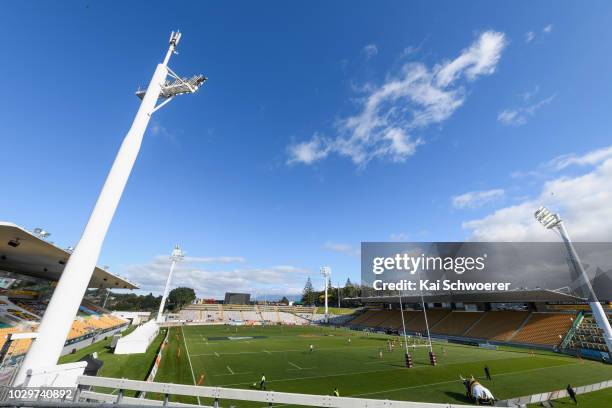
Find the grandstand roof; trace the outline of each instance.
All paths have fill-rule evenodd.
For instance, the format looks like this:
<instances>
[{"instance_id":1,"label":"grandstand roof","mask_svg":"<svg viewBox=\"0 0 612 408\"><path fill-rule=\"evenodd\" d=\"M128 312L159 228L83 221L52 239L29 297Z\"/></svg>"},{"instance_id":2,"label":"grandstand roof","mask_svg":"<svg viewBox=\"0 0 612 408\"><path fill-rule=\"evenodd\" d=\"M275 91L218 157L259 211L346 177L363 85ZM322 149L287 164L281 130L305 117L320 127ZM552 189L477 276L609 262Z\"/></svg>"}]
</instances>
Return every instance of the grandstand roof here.
<instances>
[{"instance_id":1,"label":"grandstand roof","mask_svg":"<svg viewBox=\"0 0 612 408\"><path fill-rule=\"evenodd\" d=\"M426 303L458 302L467 303L514 303L537 302L568 302L572 303L585 302L585 299L569 294L550 290L538 289L533 290L522 290L491 292L459 292L435 294L424 294L423 298ZM354 298L365 303L399 303L399 296L395 295L387 295L385 296L377 296ZM405 296L401 297L403 303L421 303L421 298L420 294L415 295Z\"/></svg>"},{"instance_id":2,"label":"grandstand roof","mask_svg":"<svg viewBox=\"0 0 612 408\"><path fill-rule=\"evenodd\" d=\"M70 252L57 246L52 243L40 238L21 227L12 223L0 222L0 269L29 276L58 281L62 273L66 262L70 256ZM138 285L96 266L89 284L89 288L107 288L138 289ZM18 240L18 246L11 245L10 241Z\"/></svg>"}]
</instances>

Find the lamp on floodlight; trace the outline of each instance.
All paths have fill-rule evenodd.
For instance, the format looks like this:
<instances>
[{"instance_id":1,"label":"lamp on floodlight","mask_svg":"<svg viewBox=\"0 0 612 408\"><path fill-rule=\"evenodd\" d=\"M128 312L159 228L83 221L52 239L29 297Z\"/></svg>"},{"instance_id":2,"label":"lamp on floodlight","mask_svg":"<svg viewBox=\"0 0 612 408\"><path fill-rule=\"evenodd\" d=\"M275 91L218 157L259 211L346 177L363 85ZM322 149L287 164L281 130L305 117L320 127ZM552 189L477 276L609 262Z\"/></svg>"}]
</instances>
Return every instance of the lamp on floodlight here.
<instances>
[{"instance_id":1,"label":"lamp on floodlight","mask_svg":"<svg viewBox=\"0 0 612 408\"><path fill-rule=\"evenodd\" d=\"M44 240L50 236L52 234L47 231L41 228L38 227L33 230L34 235L35 235L39 238Z\"/></svg>"},{"instance_id":2,"label":"lamp on floodlight","mask_svg":"<svg viewBox=\"0 0 612 408\"><path fill-rule=\"evenodd\" d=\"M181 38L181 33L173 31L170 36L167 51L162 61L157 65L146 90L140 90L137 94L142 101L130 128L125 136L79 241L68 260L38 328L38 334L29 349L13 381L13 385L22 385L27 382L30 386L39 385L51 385L47 372L56 372L57 363L63 349L73 321L97 264L103 243L141 148L144 135L153 114L172 100L178 95L194 93L208 80L203 74L190 77L181 77L168 67L169 59L174 54Z\"/></svg>"},{"instance_id":3,"label":"lamp on floodlight","mask_svg":"<svg viewBox=\"0 0 612 408\"><path fill-rule=\"evenodd\" d=\"M331 267L327 266L324 266L320 268L320 273L324 276L325 280L325 292L324 296L325 306L325 323L328 323L329 318L328 315L328 290L329 282L331 274Z\"/></svg>"},{"instance_id":4,"label":"lamp on floodlight","mask_svg":"<svg viewBox=\"0 0 612 408\"><path fill-rule=\"evenodd\" d=\"M167 279L163 294L157 316L157 323L162 322L163 318L163 312L168 295L170 286L176 263L184 259L184 253L177 244L174 248L170 257L171 263L170 271Z\"/></svg>"},{"instance_id":5,"label":"lamp on floodlight","mask_svg":"<svg viewBox=\"0 0 612 408\"><path fill-rule=\"evenodd\" d=\"M562 220L558 214L553 213L545 207L541 206L535 211L534 216L538 222L548 229L556 229L560 234L568 253L570 263L580 277L581 276L588 291L588 301L594 317L599 327L603 331L603 335L608 351L612 356L612 330L609 320L597 298L587 274L572 243Z\"/></svg>"},{"instance_id":6,"label":"lamp on floodlight","mask_svg":"<svg viewBox=\"0 0 612 408\"><path fill-rule=\"evenodd\" d=\"M167 66L168 75L172 78L165 80L161 87L161 89L158 98L166 100L155 109L155 110L159 109L173 98L178 95L194 93L205 83L208 78L202 74L198 74L188 78L179 76ZM181 37L181 32L172 32L170 38L169 42L172 49L171 53L177 53L175 49ZM147 89L139 89L134 93L142 100L146 94ZM169 59L170 49L166 58Z\"/></svg>"}]
</instances>

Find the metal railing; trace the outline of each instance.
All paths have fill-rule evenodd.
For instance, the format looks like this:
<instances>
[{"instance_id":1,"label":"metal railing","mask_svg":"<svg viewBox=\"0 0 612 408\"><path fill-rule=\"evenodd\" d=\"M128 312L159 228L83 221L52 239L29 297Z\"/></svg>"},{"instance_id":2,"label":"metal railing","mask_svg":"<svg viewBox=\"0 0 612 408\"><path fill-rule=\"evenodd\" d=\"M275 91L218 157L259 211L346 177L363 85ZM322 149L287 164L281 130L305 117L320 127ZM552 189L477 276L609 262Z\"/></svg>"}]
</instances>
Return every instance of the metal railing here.
<instances>
[{"instance_id":1,"label":"metal railing","mask_svg":"<svg viewBox=\"0 0 612 408\"><path fill-rule=\"evenodd\" d=\"M106 394L90 391L80 391L79 399L85 399L120 404L124 403L142 405L156 406L177 405L169 402L169 396L184 396L200 398L208 398L214 401L214 406L218 407L222 400L260 402L271 406L279 404L335 408L468 408L472 405L444 403L434 403L403 401L370 399L280 392L186 385L166 383L156 383L143 381L102 377L80 376L78 382L80 386L101 387L118 390L117 394ZM135 391L160 394L166 396L164 401L145 399L130 398L123 395L127 391Z\"/></svg>"}]
</instances>

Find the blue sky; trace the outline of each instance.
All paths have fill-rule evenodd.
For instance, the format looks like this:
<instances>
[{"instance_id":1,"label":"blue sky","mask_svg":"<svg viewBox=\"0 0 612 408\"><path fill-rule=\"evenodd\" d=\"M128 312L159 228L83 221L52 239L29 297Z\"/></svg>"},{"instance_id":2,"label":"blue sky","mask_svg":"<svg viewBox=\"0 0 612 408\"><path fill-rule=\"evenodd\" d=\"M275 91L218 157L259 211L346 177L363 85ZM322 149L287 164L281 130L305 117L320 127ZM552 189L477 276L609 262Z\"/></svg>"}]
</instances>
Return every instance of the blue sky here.
<instances>
[{"instance_id":1,"label":"blue sky","mask_svg":"<svg viewBox=\"0 0 612 408\"><path fill-rule=\"evenodd\" d=\"M161 2L15 2L3 4L1 30L4 40L3 93L0 109L3 167L0 218L32 229L41 225L52 233L51 240L62 246L75 245L139 102L133 93L139 85L146 85L166 49L169 31L179 28L184 36L170 66L182 76L202 72L210 79L197 95L180 97L154 115L137 162L105 242L99 263L140 283L145 291L159 292L167 269L167 255L177 242L189 253L176 276L176 284L193 285L201 296L221 296L225 289L280 293L300 291L307 276L322 285L317 269L324 264L332 266L334 282L359 279L359 242L395 240L423 241L552 239L531 222L531 211L543 201L563 213L577 240L608 240L612 238L609 203L612 196L611 126L612 6L606 2L524 2L520 3L464 2L183 2L172 5Z\"/></svg>"}]
</instances>

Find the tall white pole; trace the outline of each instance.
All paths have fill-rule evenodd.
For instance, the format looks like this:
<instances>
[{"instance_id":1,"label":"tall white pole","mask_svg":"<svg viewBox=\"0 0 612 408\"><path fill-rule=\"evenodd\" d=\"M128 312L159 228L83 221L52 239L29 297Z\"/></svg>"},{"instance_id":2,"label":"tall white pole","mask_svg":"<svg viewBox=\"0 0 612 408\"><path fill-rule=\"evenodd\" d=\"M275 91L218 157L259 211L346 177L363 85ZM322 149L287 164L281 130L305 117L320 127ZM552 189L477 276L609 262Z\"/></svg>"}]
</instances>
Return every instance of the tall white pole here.
<instances>
[{"instance_id":1,"label":"tall white pole","mask_svg":"<svg viewBox=\"0 0 612 408\"><path fill-rule=\"evenodd\" d=\"M56 365L71 327L89 283L98 260L103 242L139 152L144 134L168 73L167 64L177 42L171 39L170 45L163 63L158 64L130 129L124 139L81 237L67 263L42 319L37 336L27 353L13 384L18 385L23 384L29 370L36 370Z\"/></svg>"},{"instance_id":2,"label":"tall white pole","mask_svg":"<svg viewBox=\"0 0 612 408\"><path fill-rule=\"evenodd\" d=\"M582 264L566 230L562 221L559 221L556 226L560 233L570 257L570 261L578 273L580 273L589 292L589 304L598 326L603 332L603 336L610 356L612 356L612 329L606 314L601 305L594 291L588 276L582 265Z\"/></svg>"},{"instance_id":3,"label":"tall white pole","mask_svg":"<svg viewBox=\"0 0 612 408\"><path fill-rule=\"evenodd\" d=\"M325 322L328 323L328 280L329 280L328 276L325 276Z\"/></svg>"},{"instance_id":4,"label":"tall white pole","mask_svg":"<svg viewBox=\"0 0 612 408\"><path fill-rule=\"evenodd\" d=\"M423 291L421 290L420 289L421 303L423 309L424 317L424 318L427 334L430 353L433 353L433 349L432 344L429 327L426 309L424 299ZM420 283L420 268L417 268L417 278Z\"/></svg>"},{"instance_id":5,"label":"tall white pole","mask_svg":"<svg viewBox=\"0 0 612 408\"><path fill-rule=\"evenodd\" d=\"M405 346L405 350L407 354L408 352L408 347L406 330L405 325L405 320L403 312L403 307L401 293L402 292L398 291L400 307L401 318L402 324L403 334Z\"/></svg>"},{"instance_id":6,"label":"tall white pole","mask_svg":"<svg viewBox=\"0 0 612 408\"><path fill-rule=\"evenodd\" d=\"M331 274L331 268L327 266L324 266L320 268L320 273L324 276L325 280L325 287L324 291L325 300L324 298L325 304L325 323L328 323L329 318L328 309L328 290L329 282Z\"/></svg>"},{"instance_id":7,"label":"tall white pole","mask_svg":"<svg viewBox=\"0 0 612 408\"><path fill-rule=\"evenodd\" d=\"M110 293L111 293L109 289L107 289L107 294L103 303L102 308L104 309L106 306L106 304L108 300Z\"/></svg>"},{"instance_id":8,"label":"tall white pole","mask_svg":"<svg viewBox=\"0 0 612 408\"><path fill-rule=\"evenodd\" d=\"M165 305L169 292L169 290L174 270L176 263L183 258L183 254L179 246L177 244L174 249L170 258L171 260L171 265L169 274L166 283L158 312L156 321L161 324L162 318Z\"/></svg>"}]
</instances>

